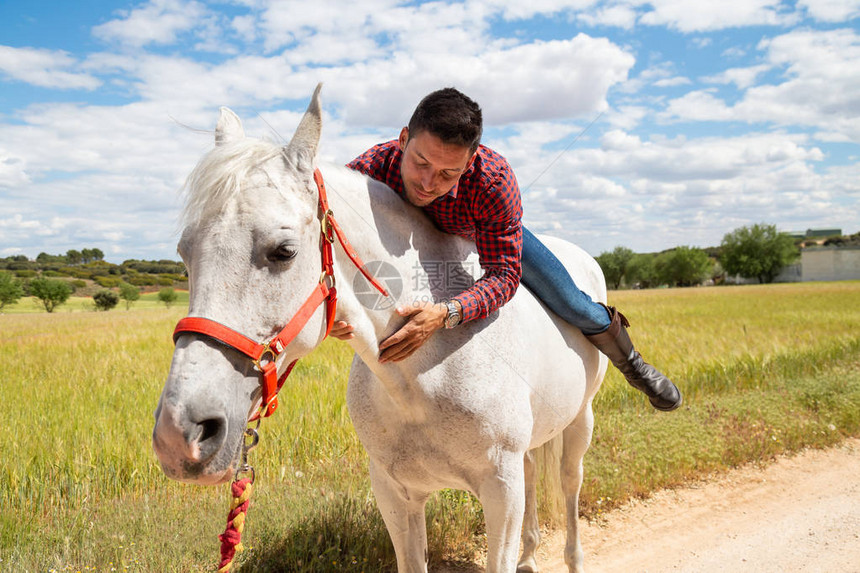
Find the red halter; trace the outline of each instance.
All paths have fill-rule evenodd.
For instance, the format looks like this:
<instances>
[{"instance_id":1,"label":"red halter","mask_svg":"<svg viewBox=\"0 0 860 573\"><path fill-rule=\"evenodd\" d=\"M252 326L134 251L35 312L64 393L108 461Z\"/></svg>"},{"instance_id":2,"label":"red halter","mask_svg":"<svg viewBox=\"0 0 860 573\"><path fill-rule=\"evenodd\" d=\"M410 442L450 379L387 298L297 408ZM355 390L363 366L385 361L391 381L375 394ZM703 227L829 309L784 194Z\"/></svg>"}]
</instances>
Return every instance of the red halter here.
<instances>
[{"instance_id":1,"label":"red halter","mask_svg":"<svg viewBox=\"0 0 860 573\"><path fill-rule=\"evenodd\" d=\"M174 342L184 333L203 334L248 356L262 375L262 399L260 407L251 420L270 416L278 407L278 392L298 360L293 361L279 378L277 374L276 359L297 335L322 303L326 303L326 337L330 332L334 319L337 301L334 271L333 243L336 236L350 260L377 290L384 296L388 296L387 290L369 274L359 256L344 235L329 206L323 177L318 169L313 173L319 192L319 206L321 229L322 274L312 293L293 317L280 332L267 342L259 343L230 328L212 320L201 317L187 317L180 320L173 334ZM270 355L269 359L263 362L266 355Z\"/></svg>"}]
</instances>

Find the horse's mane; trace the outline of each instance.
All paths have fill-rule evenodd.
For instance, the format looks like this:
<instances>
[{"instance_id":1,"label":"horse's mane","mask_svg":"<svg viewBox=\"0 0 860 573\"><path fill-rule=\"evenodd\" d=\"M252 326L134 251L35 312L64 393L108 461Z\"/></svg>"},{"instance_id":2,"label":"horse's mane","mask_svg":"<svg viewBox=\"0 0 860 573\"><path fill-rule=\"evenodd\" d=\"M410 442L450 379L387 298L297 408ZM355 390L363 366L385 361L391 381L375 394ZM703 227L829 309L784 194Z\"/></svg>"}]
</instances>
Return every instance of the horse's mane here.
<instances>
[{"instance_id":1,"label":"horse's mane","mask_svg":"<svg viewBox=\"0 0 860 573\"><path fill-rule=\"evenodd\" d=\"M185 198L182 220L184 226L195 225L222 211L228 201L239 193L239 182L245 179L263 164L283 153L283 146L269 141L246 138L241 140L217 146L203 157L187 178L183 187Z\"/></svg>"}]
</instances>

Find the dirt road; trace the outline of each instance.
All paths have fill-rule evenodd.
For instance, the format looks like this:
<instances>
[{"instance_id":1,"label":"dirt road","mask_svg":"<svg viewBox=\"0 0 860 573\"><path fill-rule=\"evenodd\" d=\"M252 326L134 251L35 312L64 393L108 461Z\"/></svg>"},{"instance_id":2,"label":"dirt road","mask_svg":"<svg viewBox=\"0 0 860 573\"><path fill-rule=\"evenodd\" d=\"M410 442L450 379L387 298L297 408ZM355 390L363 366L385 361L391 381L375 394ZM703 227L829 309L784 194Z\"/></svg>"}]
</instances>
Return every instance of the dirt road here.
<instances>
[{"instance_id":1,"label":"dirt road","mask_svg":"<svg viewBox=\"0 0 860 573\"><path fill-rule=\"evenodd\" d=\"M860 573L860 440L854 439L830 450L806 452L779 460L764 469L744 468L692 487L660 492L647 501L637 501L610 513L603 525L584 525L582 536L588 573L657 573L661 572L718 573L786 573L791 572ZM560 532L547 537L540 551L543 573L568 573L562 557L563 540Z\"/></svg>"}]
</instances>

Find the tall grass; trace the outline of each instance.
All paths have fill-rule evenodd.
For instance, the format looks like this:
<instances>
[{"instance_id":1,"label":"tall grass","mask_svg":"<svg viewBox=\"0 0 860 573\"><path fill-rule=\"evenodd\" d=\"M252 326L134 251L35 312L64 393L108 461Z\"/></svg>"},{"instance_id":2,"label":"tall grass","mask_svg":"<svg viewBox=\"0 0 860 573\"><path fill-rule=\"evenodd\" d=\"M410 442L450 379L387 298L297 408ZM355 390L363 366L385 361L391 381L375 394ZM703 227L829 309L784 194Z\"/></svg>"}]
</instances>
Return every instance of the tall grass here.
<instances>
[{"instance_id":1,"label":"tall grass","mask_svg":"<svg viewBox=\"0 0 860 573\"><path fill-rule=\"evenodd\" d=\"M668 289L610 292L610 304L617 306L631 321L630 334L637 348L646 359L679 383L686 399L693 400L716 392L735 391L756 387L756 373L769 370L775 361L794 360L795 368L785 371L785 375L801 374L811 361L825 362L827 353L856 341L860 330L860 282L848 281L827 283L800 283L717 288ZM596 402L602 408L629 406L647 406L636 393L621 389L626 385L618 371L611 368ZM739 375L745 368L747 376Z\"/></svg>"},{"instance_id":2,"label":"tall grass","mask_svg":"<svg viewBox=\"0 0 860 573\"><path fill-rule=\"evenodd\" d=\"M137 310L0 315L0 401L3 405L0 444L0 568L17 571L212 571L227 509L226 488L209 489L172 483L163 476L150 447L152 416L172 355L171 331L185 309L136 306ZM646 358L676 379L685 395L685 407L668 415L651 411L645 399L611 371L597 401L594 444L586 459L586 479L581 503L586 516L593 517L631 495L646 495L651 488L676 484L727 467L809 445L826 445L860 429L860 282L610 293L612 301L631 319L631 335ZM252 456L259 476L245 537L242 571L379 571L392 568L393 554L369 488L365 455L351 426L345 404L345 388L351 351L340 341L328 341L299 365L282 394L280 410L263 424L261 445ZM429 515L431 560L467 558L481 543L481 508L465 494L446 490L432 500ZM547 520L556 512L551 503L543 504Z\"/></svg>"}]
</instances>

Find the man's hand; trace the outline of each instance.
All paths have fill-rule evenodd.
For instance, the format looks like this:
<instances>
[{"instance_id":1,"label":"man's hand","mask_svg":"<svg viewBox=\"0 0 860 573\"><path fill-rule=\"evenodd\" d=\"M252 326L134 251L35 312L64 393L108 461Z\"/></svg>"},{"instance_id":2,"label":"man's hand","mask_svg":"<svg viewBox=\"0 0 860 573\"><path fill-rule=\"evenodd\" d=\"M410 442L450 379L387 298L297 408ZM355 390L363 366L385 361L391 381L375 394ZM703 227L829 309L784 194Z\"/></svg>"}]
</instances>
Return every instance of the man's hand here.
<instances>
[{"instance_id":1,"label":"man's hand","mask_svg":"<svg viewBox=\"0 0 860 573\"><path fill-rule=\"evenodd\" d=\"M403 360L412 354L437 330L443 327L447 312L447 307L443 304L439 303L421 302L409 307L400 307L396 309L400 316L410 317L409 321L396 332L381 342L379 359L380 363L393 362Z\"/></svg>"},{"instance_id":2,"label":"man's hand","mask_svg":"<svg viewBox=\"0 0 860 573\"><path fill-rule=\"evenodd\" d=\"M354 327L346 322L344 321L335 321L332 325L329 335L342 340L349 340L354 338Z\"/></svg>"}]
</instances>

